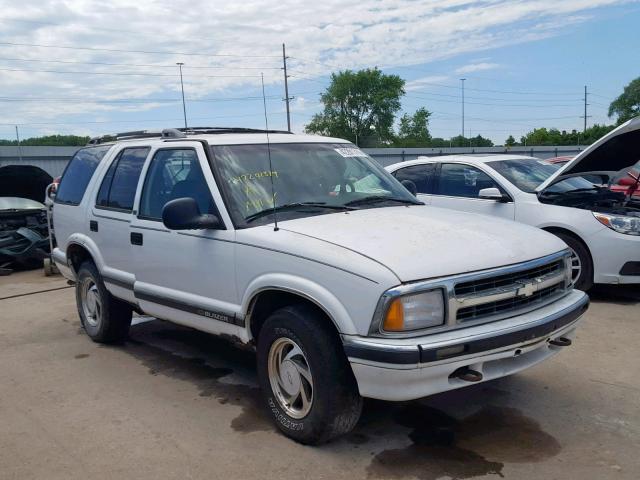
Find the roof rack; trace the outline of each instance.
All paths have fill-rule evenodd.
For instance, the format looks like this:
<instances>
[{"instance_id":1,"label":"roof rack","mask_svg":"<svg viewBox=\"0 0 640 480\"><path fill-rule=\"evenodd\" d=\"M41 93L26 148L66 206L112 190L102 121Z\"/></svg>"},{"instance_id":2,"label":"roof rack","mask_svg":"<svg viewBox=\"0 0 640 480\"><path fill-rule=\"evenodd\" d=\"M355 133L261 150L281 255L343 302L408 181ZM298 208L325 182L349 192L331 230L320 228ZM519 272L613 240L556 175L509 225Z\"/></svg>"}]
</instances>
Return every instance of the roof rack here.
<instances>
[{"instance_id":1,"label":"roof rack","mask_svg":"<svg viewBox=\"0 0 640 480\"><path fill-rule=\"evenodd\" d=\"M293 132L281 130L248 128L240 127L189 127L187 128L179 128L176 130L189 134L191 133L196 134L216 134L239 133L262 133L285 134L290 134Z\"/></svg>"},{"instance_id":2,"label":"roof rack","mask_svg":"<svg viewBox=\"0 0 640 480\"><path fill-rule=\"evenodd\" d=\"M237 127L190 127L186 128L169 128L161 130L143 130L124 132L94 137L89 140L88 145L95 145L122 140L126 140L146 138L165 138L170 139L181 138L185 138L189 135L202 134L219 134L242 133L259 133L282 134L291 134L292 132L281 130L270 130L249 128Z\"/></svg>"}]
</instances>

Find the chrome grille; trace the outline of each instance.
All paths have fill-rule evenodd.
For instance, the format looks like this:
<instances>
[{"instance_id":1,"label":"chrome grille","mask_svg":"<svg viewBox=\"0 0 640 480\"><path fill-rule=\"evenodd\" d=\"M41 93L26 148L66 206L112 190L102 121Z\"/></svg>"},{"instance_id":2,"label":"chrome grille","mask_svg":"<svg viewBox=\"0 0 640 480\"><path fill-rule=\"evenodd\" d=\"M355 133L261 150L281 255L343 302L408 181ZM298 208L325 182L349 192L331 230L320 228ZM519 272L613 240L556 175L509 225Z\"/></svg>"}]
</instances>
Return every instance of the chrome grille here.
<instances>
[{"instance_id":1,"label":"chrome grille","mask_svg":"<svg viewBox=\"0 0 640 480\"><path fill-rule=\"evenodd\" d=\"M525 281L547 276L551 274L563 273L564 265L563 259L548 264L522 271L503 275L460 283L455 285L455 296L475 294L512 285L519 281Z\"/></svg>"},{"instance_id":2,"label":"chrome grille","mask_svg":"<svg viewBox=\"0 0 640 480\"><path fill-rule=\"evenodd\" d=\"M567 288L567 278L564 258L556 258L547 262L526 268L511 267L497 270L491 274L481 274L470 280L462 281L455 284L453 290L453 297L450 303L450 314L454 316L455 322L460 324L475 321L504 318L519 313L524 310L538 307L565 293Z\"/></svg>"},{"instance_id":3,"label":"chrome grille","mask_svg":"<svg viewBox=\"0 0 640 480\"><path fill-rule=\"evenodd\" d=\"M457 321L462 322L480 319L493 316L527 307L539 303L564 291L564 284L558 284L542 289L528 297L514 297L503 300L486 303L470 307L462 308L457 311Z\"/></svg>"}]
</instances>

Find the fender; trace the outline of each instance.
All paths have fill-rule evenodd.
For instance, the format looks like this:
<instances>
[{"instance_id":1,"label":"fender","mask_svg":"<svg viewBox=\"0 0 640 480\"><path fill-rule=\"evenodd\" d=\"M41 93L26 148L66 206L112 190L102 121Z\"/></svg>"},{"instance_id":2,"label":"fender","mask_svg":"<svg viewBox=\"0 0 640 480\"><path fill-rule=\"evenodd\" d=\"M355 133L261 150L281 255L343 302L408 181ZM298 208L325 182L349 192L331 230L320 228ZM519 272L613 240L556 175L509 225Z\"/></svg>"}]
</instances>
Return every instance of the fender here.
<instances>
[{"instance_id":1,"label":"fender","mask_svg":"<svg viewBox=\"0 0 640 480\"><path fill-rule=\"evenodd\" d=\"M281 273L269 273L258 277L251 281L245 290L241 303L241 314L245 316L245 324L248 331L250 319L248 313L254 300L259 293L266 290L280 290L296 294L309 300L323 310L332 321L340 334L357 334L353 321L347 311L337 297L321 285L299 276Z\"/></svg>"}]
</instances>

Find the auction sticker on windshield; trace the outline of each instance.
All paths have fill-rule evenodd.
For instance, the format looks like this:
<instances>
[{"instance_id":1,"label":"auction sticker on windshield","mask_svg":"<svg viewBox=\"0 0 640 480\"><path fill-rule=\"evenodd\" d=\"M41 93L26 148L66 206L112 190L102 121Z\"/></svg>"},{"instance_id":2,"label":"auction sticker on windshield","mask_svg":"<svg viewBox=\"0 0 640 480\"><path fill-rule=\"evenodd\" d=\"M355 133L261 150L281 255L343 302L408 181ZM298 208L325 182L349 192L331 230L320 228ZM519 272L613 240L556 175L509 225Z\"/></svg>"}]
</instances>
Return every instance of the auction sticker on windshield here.
<instances>
[{"instance_id":1,"label":"auction sticker on windshield","mask_svg":"<svg viewBox=\"0 0 640 480\"><path fill-rule=\"evenodd\" d=\"M367 157L367 156L364 152L357 148L350 147L346 147L344 148L335 148L334 150L343 157L345 158L360 157Z\"/></svg>"}]
</instances>

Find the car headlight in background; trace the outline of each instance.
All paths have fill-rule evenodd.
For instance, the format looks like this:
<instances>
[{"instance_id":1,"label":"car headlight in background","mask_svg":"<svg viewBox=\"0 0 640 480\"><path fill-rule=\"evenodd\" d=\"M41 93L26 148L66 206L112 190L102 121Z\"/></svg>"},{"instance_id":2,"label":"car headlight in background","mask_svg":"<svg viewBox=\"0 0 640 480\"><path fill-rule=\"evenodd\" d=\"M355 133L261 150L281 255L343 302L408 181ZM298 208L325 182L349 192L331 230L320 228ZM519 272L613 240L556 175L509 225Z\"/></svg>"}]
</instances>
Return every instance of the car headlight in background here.
<instances>
[{"instance_id":1,"label":"car headlight in background","mask_svg":"<svg viewBox=\"0 0 640 480\"><path fill-rule=\"evenodd\" d=\"M389 304L381 325L383 331L388 332L403 332L444 325L445 315L444 298L442 288L429 291L414 293L394 298Z\"/></svg>"},{"instance_id":2,"label":"car headlight in background","mask_svg":"<svg viewBox=\"0 0 640 480\"><path fill-rule=\"evenodd\" d=\"M633 235L640 235L640 218L629 216L615 215L597 212L593 212L594 217L601 223L611 229L619 233Z\"/></svg>"}]
</instances>

